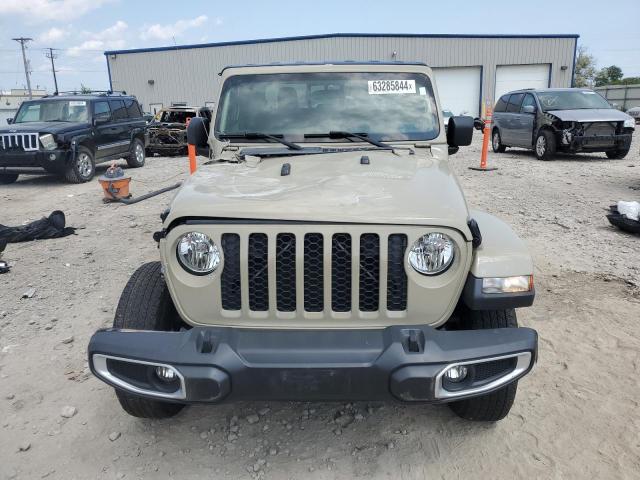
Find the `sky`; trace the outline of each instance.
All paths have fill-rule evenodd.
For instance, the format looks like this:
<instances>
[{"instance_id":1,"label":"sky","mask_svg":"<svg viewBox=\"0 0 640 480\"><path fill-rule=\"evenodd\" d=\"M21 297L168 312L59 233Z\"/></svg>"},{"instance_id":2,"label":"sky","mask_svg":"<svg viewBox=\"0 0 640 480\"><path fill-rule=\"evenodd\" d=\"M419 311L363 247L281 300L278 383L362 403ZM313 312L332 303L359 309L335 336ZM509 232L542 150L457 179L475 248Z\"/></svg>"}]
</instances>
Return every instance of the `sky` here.
<instances>
[{"instance_id":1,"label":"sky","mask_svg":"<svg viewBox=\"0 0 640 480\"><path fill-rule=\"evenodd\" d=\"M74 90L83 85L93 89L107 89L109 85L104 50L110 50L331 33L557 34L580 34L579 44L584 45L596 58L598 66L619 65L626 76L640 76L640 0L618 0L611 2L588 0L494 0L490 1L468 0L313 0L242 0L238 1L202 0L156 1L138 0L0 0L0 91L22 87L26 84L20 47L13 37L31 37L27 52L32 72L32 86L54 91L50 61L45 55L45 48L53 47L60 90Z\"/></svg>"}]
</instances>

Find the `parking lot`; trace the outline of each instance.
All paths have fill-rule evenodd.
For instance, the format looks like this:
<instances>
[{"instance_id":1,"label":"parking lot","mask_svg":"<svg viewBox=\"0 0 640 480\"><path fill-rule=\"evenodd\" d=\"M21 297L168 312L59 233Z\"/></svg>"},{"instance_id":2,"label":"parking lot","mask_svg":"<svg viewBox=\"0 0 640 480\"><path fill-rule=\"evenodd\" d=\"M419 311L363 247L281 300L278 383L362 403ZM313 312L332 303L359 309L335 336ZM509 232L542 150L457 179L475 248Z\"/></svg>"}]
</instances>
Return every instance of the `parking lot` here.
<instances>
[{"instance_id":1,"label":"parking lot","mask_svg":"<svg viewBox=\"0 0 640 480\"><path fill-rule=\"evenodd\" d=\"M512 414L494 426L461 421L445 406L384 404L256 403L191 407L172 420L144 421L127 416L121 409L111 389L90 374L86 360L86 346L93 331L111 324L122 287L139 264L158 259L157 247L150 235L160 227L159 215L171 198L170 192L135 205L104 205L97 181L71 186L51 177L22 177L16 184L0 187L1 223L13 225L36 219L58 208L66 213L68 224L80 228L74 237L9 245L3 257L13 265L11 272L0 276L0 478L34 479L145 478L298 478L319 479L380 478L636 478L640 467L640 336L640 238L613 229L604 217L608 206L616 201L640 199L640 140L637 132L629 155L624 160L608 160L603 154L560 156L553 162L538 162L530 151L516 150L490 155L489 163L499 170L479 173L467 168L479 164L481 136L450 159L471 204L505 219L527 243L534 257L537 298L533 307L519 311L520 324L536 328L540 336L539 361L531 375L522 380ZM130 170L134 196L172 184L188 174L188 159L154 157L142 169ZM31 298L21 298L28 289L36 290Z\"/></svg>"}]
</instances>

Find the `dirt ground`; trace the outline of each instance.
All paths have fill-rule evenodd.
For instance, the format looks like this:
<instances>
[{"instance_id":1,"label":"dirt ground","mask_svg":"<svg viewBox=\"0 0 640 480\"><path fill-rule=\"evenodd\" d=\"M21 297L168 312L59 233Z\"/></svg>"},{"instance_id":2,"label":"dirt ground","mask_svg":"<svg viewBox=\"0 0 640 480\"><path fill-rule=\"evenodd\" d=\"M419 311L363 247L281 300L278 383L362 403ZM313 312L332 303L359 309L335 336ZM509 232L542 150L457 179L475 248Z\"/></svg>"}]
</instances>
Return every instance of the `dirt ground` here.
<instances>
[{"instance_id":1,"label":"dirt ground","mask_svg":"<svg viewBox=\"0 0 640 480\"><path fill-rule=\"evenodd\" d=\"M64 209L70 225L82 228L75 237L9 245L3 257L14 265L10 274L0 275L0 479L132 479L271 478L275 479L426 478L639 478L640 461L640 239L613 229L604 216L606 206L618 200L640 200L640 134L636 134L631 154L624 160L609 160L603 155L564 156L552 162L538 162L530 152L514 151L490 156L490 165L499 167L498 171L479 173L466 168L479 163L480 137L451 159L471 203L503 218L527 241L535 259L537 298L533 307L518 311L520 323L537 329L540 336L539 362L532 373L521 382L514 408L506 419L492 426L461 421L444 406L409 406L394 404L266 403L262 402L186 408L178 417L165 421L141 421L122 412L111 389L93 377L87 369L86 346L95 329L110 325L121 290L132 272L142 263L159 258L151 234L161 225L158 216L170 199L170 193L133 206L103 205L97 182L70 186L50 177L23 177L14 185L0 187L0 223L11 225L33 220L55 209ZM155 157L142 170L132 170L134 195L174 183L187 172L187 159ZM31 287L36 293L30 298L21 298Z\"/></svg>"}]
</instances>

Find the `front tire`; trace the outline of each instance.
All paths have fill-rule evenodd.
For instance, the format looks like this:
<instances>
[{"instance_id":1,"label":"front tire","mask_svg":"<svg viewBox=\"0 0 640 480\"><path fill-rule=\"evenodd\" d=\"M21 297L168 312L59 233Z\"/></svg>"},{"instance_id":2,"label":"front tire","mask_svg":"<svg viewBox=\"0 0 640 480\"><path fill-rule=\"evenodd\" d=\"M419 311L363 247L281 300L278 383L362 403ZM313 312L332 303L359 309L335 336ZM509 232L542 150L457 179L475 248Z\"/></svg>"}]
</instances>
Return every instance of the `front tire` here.
<instances>
[{"instance_id":1,"label":"front tire","mask_svg":"<svg viewBox=\"0 0 640 480\"><path fill-rule=\"evenodd\" d=\"M543 130L539 132L535 142L534 149L536 156L539 160L547 161L552 160L556 152L556 141L555 137L553 133L547 130Z\"/></svg>"},{"instance_id":2,"label":"front tire","mask_svg":"<svg viewBox=\"0 0 640 480\"><path fill-rule=\"evenodd\" d=\"M129 155L126 160L129 167L132 168L139 168L145 165L145 148L143 142L137 138L133 140L131 146L131 150Z\"/></svg>"},{"instance_id":3,"label":"front tire","mask_svg":"<svg viewBox=\"0 0 640 480\"><path fill-rule=\"evenodd\" d=\"M83 146L81 146L77 149L75 157L67 167L64 176L67 181L71 183L85 183L92 179L95 173L95 155L91 150Z\"/></svg>"},{"instance_id":4,"label":"front tire","mask_svg":"<svg viewBox=\"0 0 640 480\"><path fill-rule=\"evenodd\" d=\"M626 157L630 150L630 147L627 147L627 148L612 150L606 152L606 156L610 159L622 159Z\"/></svg>"},{"instance_id":5,"label":"front tire","mask_svg":"<svg viewBox=\"0 0 640 480\"><path fill-rule=\"evenodd\" d=\"M135 271L122 292L116 312L113 324L113 328L140 330L169 331L178 330L179 319L162 275L160 262L151 262L143 265ZM173 417L184 408L184 404L174 403L152 400L135 396L123 391L116 389L116 395L122 407L126 412L135 417L159 419Z\"/></svg>"},{"instance_id":6,"label":"front tire","mask_svg":"<svg viewBox=\"0 0 640 480\"><path fill-rule=\"evenodd\" d=\"M517 381L511 383L492 393L472 398L449 403L450 408L460 417L467 420L491 422L496 422L506 417L513 405L517 389ZM514 309L503 310L469 311L461 323L462 328L468 330L502 328L517 328L517 317Z\"/></svg>"},{"instance_id":7,"label":"front tire","mask_svg":"<svg viewBox=\"0 0 640 480\"><path fill-rule=\"evenodd\" d=\"M501 139L500 132L496 129L494 129L492 136L492 147L494 152L497 153L504 153L506 150L506 146L502 144Z\"/></svg>"},{"instance_id":8,"label":"front tire","mask_svg":"<svg viewBox=\"0 0 640 480\"><path fill-rule=\"evenodd\" d=\"M0 174L0 185L4 185L11 184L16 182L19 176L19 174Z\"/></svg>"}]
</instances>

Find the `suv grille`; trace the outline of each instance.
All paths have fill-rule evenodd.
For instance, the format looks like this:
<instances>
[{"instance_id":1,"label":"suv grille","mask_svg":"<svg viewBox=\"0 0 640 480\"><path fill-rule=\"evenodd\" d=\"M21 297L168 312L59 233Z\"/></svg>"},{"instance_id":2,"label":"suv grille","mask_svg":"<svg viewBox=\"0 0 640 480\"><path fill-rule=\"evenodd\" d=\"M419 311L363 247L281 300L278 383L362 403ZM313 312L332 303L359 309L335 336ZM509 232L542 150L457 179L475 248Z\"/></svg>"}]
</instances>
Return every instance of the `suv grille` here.
<instances>
[{"instance_id":1,"label":"suv grille","mask_svg":"<svg viewBox=\"0 0 640 480\"><path fill-rule=\"evenodd\" d=\"M37 133L8 133L6 134L0 134L0 144L3 150L8 150L21 149L25 151L37 151L39 148L39 137Z\"/></svg>"},{"instance_id":2,"label":"suv grille","mask_svg":"<svg viewBox=\"0 0 640 480\"><path fill-rule=\"evenodd\" d=\"M392 234L385 237L375 233L364 233L358 236L347 233L335 233L326 237L321 233L279 233L273 237L263 233L252 233L244 240L238 234L224 233L221 238L224 260L224 266L220 279L221 302L223 310L234 311L242 309L242 294L248 294L248 309L257 312L267 312L270 308L282 312L295 312L300 309L309 312L323 312L330 295L330 309L334 312L349 312L353 310L364 312L376 312L385 307L391 311L403 311L407 309L407 278L404 266L407 238L406 234ZM274 278L269 278L270 263L275 270ZM246 284L242 280L243 272L247 272ZM241 241L249 241L242 250ZM298 292L298 285L303 285L303 292ZM275 301L275 305L270 303L270 298ZM386 298L386 305L380 302ZM241 255L246 255L244 262Z\"/></svg>"}]
</instances>

